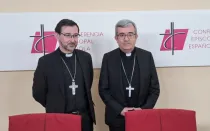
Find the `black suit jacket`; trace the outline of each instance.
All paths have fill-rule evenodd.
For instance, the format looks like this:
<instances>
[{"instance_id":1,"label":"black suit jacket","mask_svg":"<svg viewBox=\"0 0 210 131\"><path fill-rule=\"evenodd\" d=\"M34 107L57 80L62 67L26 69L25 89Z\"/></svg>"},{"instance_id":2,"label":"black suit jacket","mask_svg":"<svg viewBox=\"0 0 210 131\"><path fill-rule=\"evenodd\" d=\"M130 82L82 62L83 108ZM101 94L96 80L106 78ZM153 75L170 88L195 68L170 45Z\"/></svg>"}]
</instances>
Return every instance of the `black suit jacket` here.
<instances>
[{"instance_id":1,"label":"black suit jacket","mask_svg":"<svg viewBox=\"0 0 210 131\"><path fill-rule=\"evenodd\" d=\"M60 57L60 52L57 50L52 53L46 55L39 58L38 64L36 69L34 73L33 86L32 85L33 93L33 98L42 105L46 109L46 113L64 113L65 109L65 102L64 75L62 69L62 60ZM83 72L85 83L86 90L89 104L91 115L94 123L96 123L95 118L94 104L92 100L91 89L92 84L93 80L93 68L91 55L89 53L79 50L75 49L75 52L78 58Z\"/></svg>"},{"instance_id":2,"label":"black suit jacket","mask_svg":"<svg viewBox=\"0 0 210 131\"><path fill-rule=\"evenodd\" d=\"M105 111L105 120L106 124L110 125L117 124L117 118L122 116L120 114L123 109L125 106L125 101L124 92L122 84L122 74L121 70L120 51L118 47L117 49L116 49L105 54L104 55L103 57L101 70L99 82L99 94L106 106ZM138 99L138 104L137 106L143 109L150 109L154 107L159 96L160 91L159 86L159 82L154 62L153 57L151 53L145 50L136 47L136 53L140 71L140 80L139 78L140 84L140 91Z\"/></svg>"}]
</instances>

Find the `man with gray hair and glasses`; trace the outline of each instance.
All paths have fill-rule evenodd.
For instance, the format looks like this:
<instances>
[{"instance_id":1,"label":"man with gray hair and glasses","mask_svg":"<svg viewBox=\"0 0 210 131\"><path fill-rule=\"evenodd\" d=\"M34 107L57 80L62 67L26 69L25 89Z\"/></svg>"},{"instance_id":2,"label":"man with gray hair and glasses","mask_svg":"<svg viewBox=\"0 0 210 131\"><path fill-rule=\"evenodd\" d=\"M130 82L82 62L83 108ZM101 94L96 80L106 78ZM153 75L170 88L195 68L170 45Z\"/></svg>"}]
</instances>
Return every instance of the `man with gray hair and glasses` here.
<instances>
[{"instance_id":1,"label":"man with gray hair and glasses","mask_svg":"<svg viewBox=\"0 0 210 131\"><path fill-rule=\"evenodd\" d=\"M125 131L125 120L124 116L126 112L135 110L150 109L154 108L160 93L159 81L153 57L151 52L141 49L135 46L138 37L137 28L134 22L130 20L124 19L118 22L115 27L115 39L119 46L119 48L113 50L107 53L105 53L103 57L101 71L99 81L99 94L106 107L105 110L105 122L109 127L109 131Z\"/></svg>"}]
</instances>

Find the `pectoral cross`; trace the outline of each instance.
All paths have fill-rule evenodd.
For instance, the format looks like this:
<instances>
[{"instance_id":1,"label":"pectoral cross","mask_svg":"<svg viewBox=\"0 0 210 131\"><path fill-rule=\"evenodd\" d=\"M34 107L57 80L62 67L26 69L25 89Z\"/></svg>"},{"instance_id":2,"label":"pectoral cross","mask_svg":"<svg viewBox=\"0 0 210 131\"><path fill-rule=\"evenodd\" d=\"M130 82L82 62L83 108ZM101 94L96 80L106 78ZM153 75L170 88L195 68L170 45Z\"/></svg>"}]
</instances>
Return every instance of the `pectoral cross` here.
<instances>
[{"instance_id":1,"label":"pectoral cross","mask_svg":"<svg viewBox=\"0 0 210 131\"><path fill-rule=\"evenodd\" d=\"M75 81L72 81L72 85L71 85L68 87L72 89L72 95L75 95L76 93L76 88L78 88L78 85L75 85Z\"/></svg>"},{"instance_id":2,"label":"pectoral cross","mask_svg":"<svg viewBox=\"0 0 210 131\"><path fill-rule=\"evenodd\" d=\"M131 91L134 90L133 86L132 88L130 84L129 87L126 88L126 91L127 89L129 93L129 97L131 97Z\"/></svg>"}]
</instances>

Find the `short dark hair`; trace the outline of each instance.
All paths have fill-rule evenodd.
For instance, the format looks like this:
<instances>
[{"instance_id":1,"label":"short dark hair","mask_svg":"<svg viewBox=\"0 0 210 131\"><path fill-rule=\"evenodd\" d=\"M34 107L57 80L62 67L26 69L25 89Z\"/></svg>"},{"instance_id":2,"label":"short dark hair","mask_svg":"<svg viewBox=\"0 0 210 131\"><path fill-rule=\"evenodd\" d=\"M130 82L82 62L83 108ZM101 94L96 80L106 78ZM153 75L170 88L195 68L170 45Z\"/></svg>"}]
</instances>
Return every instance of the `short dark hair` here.
<instances>
[{"instance_id":1,"label":"short dark hair","mask_svg":"<svg viewBox=\"0 0 210 131\"><path fill-rule=\"evenodd\" d=\"M55 28L55 32L59 34L61 33L61 28L64 26L77 26L78 30L79 33L79 27L75 21L68 19L63 19L59 21Z\"/></svg>"}]
</instances>

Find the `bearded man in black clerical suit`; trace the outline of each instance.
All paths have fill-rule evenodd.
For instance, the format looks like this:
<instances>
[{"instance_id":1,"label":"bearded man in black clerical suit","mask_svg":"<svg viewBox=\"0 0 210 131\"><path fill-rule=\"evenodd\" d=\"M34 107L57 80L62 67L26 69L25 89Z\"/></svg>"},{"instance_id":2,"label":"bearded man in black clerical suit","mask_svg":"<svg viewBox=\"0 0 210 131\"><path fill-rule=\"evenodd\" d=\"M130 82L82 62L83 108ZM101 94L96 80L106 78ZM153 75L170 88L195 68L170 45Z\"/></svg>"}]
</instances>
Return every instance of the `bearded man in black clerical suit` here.
<instances>
[{"instance_id":1,"label":"bearded man in black clerical suit","mask_svg":"<svg viewBox=\"0 0 210 131\"><path fill-rule=\"evenodd\" d=\"M35 100L41 104L45 108L47 113L65 113L81 115L82 117L82 131L93 131L93 123L96 123L95 116L94 106L91 93L91 88L93 80L93 68L91 55L89 53L76 49L78 42L79 36L79 27L75 21L67 19L63 19L55 26L55 36L59 43L59 48L55 51L51 53L39 58L38 64L34 74L33 83L33 96Z\"/></svg>"}]
</instances>

